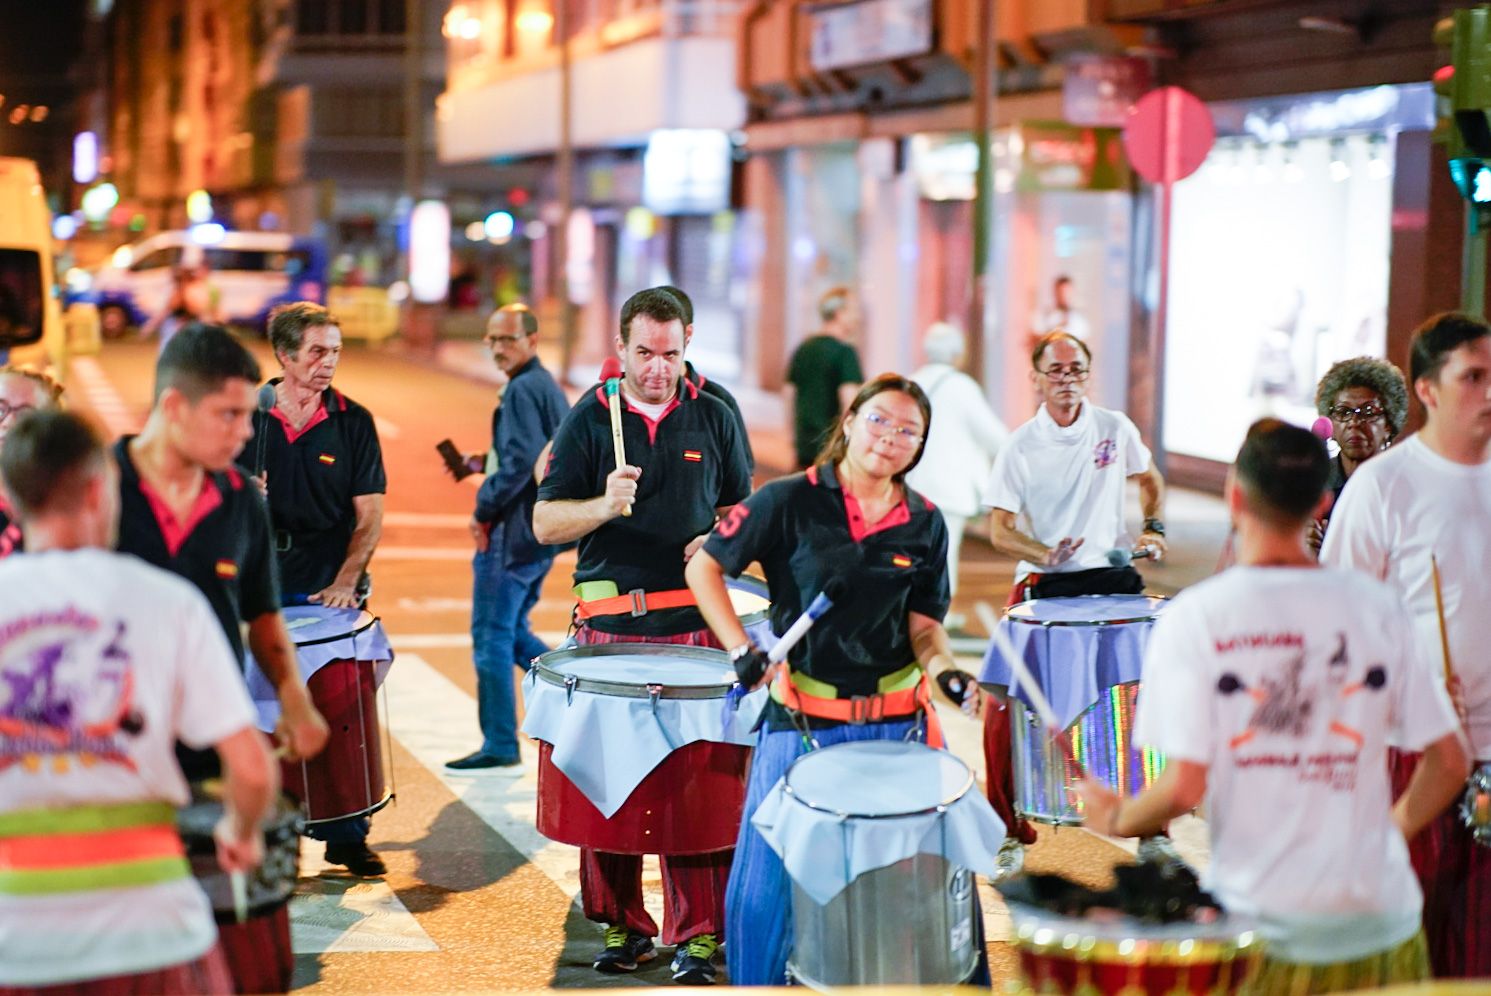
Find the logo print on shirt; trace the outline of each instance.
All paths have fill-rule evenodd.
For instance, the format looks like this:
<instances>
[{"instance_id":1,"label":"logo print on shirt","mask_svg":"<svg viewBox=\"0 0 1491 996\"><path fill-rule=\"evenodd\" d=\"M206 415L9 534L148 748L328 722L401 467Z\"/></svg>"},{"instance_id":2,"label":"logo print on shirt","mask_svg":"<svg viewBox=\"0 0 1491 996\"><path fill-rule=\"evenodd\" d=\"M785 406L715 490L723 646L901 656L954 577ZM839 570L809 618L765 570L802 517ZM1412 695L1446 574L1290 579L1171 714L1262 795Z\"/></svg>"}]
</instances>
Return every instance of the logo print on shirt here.
<instances>
[{"instance_id":1,"label":"logo print on shirt","mask_svg":"<svg viewBox=\"0 0 1491 996\"><path fill-rule=\"evenodd\" d=\"M145 723L133 704L134 676L129 657L121 643L126 625L120 620L113 624L112 634L95 619L70 608L61 612L41 613L9 622L0 633L0 681L6 686L0 693L0 772L19 763L26 772L66 773L72 756L84 767L101 762L135 770L135 765L125 752L124 738L139 735Z\"/></svg>"},{"instance_id":2,"label":"logo print on shirt","mask_svg":"<svg viewBox=\"0 0 1491 996\"><path fill-rule=\"evenodd\" d=\"M697 450L683 450L683 460L690 462L702 462L702 452Z\"/></svg>"},{"instance_id":3,"label":"logo print on shirt","mask_svg":"<svg viewBox=\"0 0 1491 996\"><path fill-rule=\"evenodd\" d=\"M239 572L238 566L235 561L228 559L219 559L215 565L215 573L220 579L231 580L237 577Z\"/></svg>"},{"instance_id":4,"label":"logo print on shirt","mask_svg":"<svg viewBox=\"0 0 1491 996\"><path fill-rule=\"evenodd\" d=\"M318 458L321 463L329 466L334 464L336 461L336 457L331 454L322 452Z\"/></svg>"},{"instance_id":5,"label":"logo print on shirt","mask_svg":"<svg viewBox=\"0 0 1491 996\"><path fill-rule=\"evenodd\" d=\"M901 568L910 568L914 563L910 557L900 554L892 555L891 562L894 566Z\"/></svg>"},{"instance_id":6,"label":"logo print on shirt","mask_svg":"<svg viewBox=\"0 0 1491 996\"><path fill-rule=\"evenodd\" d=\"M1115 440L1110 437L1099 442L1094 449L1094 466L1098 469L1102 469L1116 462L1118 449Z\"/></svg>"}]
</instances>

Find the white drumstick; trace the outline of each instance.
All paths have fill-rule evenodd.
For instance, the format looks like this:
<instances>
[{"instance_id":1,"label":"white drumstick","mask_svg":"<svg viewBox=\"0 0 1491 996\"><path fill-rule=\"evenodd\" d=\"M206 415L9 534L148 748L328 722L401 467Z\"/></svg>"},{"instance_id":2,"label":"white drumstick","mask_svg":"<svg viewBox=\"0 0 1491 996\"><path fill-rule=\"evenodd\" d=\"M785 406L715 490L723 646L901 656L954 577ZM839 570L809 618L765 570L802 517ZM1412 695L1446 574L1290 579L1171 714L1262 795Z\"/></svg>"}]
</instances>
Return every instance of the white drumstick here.
<instances>
[{"instance_id":1,"label":"white drumstick","mask_svg":"<svg viewBox=\"0 0 1491 996\"><path fill-rule=\"evenodd\" d=\"M998 616L987 602L977 602L974 607L975 613L990 634L992 643L1016 679L1011 686L1011 695L1018 687L1024 687L1026 696L1034 707L1055 741L1076 769L1079 778L1085 778L1086 774L1067 733L1060 725L1054 710L1022 658L1012 645L999 624Z\"/></svg>"},{"instance_id":2,"label":"white drumstick","mask_svg":"<svg viewBox=\"0 0 1491 996\"><path fill-rule=\"evenodd\" d=\"M239 925L247 921L248 907L246 876L242 870L236 870L229 873L229 880L232 897L235 920Z\"/></svg>"}]
</instances>

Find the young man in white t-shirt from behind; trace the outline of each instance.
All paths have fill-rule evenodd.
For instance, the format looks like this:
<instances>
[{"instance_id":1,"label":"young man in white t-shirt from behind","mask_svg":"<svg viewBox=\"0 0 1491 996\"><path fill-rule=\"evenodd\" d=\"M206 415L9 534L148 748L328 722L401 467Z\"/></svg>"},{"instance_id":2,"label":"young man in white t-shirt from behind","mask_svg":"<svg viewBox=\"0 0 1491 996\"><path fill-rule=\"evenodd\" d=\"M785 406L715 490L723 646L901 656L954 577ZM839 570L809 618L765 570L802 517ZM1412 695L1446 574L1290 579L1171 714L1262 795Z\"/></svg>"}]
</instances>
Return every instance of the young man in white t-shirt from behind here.
<instances>
[{"instance_id":1,"label":"young man in white t-shirt from behind","mask_svg":"<svg viewBox=\"0 0 1491 996\"><path fill-rule=\"evenodd\" d=\"M82 984L112 992L224 992L232 989L210 906L190 872L175 825L175 812L190 796L173 749L178 738L195 748L215 747L223 760L225 814L215 831L220 865L229 872L253 869L263 856L259 824L277 790L277 773L226 640L204 598L188 582L112 550L118 521L118 473L96 428L76 414L46 410L28 415L12 429L0 459L0 478L23 524L26 553L0 564L0 781L0 994Z\"/></svg>"},{"instance_id":2,"label":"young man in white t-shirt from behind","mask_svg":"<svg viewBox=\"0 0 1491 996\"><path fill-rule=\"evenodd\" d=\"M1448 313L1431 317L1416 330L1410 352L1410 386L1426 411L1426 423L1417 433L1357 468L1342 493L1320 554L1324 563L1358 570L1389 584L1412 615L1420 651L1440 681L1447 669L1454 674L1454 694L1465 710L1473 757L1491 767L1491 326L1472 316ZM1455 808L1435 820L1410 850L1424 895L1424 923L1435 975L1442 977L1491 977L1491 849L1477 843ZM1410 744L1390 753L1394 787L1400 791L1418 763ZM1442 633L1433 577L1437 561L1445 624Z\"/></svg>"},{"instance_id":3,"label":"young man in white t-shirt from behind","mask_svg":"<svg viewBox=\"0 0 1491 996\"><path fill-rule=\"evenodd\" d=\"M1140 795L1121 800L1098 781L1082 783L1088 828L1115 836L1141 836L1205 802L1212 856L1203 883L1229 912L1257 919L1269 946L1256 992L1324 992L1412 981L1429 975L1427 948L1420 922L1422 899L1405 843L1447 807L1462 788L1468 765L1461 726L1445 690L1416 648L1412 624L1396 592L1364 574L1320 566L1305 545L1306 530L1327 501L1329 459L1323 443L1304 429L1266 418L1251 427L1227 483L1226 498L1237 537L1237 566L1182 592L1158 619L1147 648L1133 741L1163 751L1168 762L1160 778ZM1424 751L1423 762L1403 795L1393 803L1386 758L1389 740Z\"/></svg>"}]
</instances>

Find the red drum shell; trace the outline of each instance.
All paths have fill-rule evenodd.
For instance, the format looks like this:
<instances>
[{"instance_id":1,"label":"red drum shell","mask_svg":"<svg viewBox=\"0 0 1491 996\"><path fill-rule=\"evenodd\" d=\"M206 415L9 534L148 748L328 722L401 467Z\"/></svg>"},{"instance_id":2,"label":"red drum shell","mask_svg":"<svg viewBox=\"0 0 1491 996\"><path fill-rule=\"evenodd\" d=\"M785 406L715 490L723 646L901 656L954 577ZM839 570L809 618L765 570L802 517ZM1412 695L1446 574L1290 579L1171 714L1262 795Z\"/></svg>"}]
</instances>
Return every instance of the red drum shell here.
<instances>
[{"instance_id":1,"label":"red drum shell","mask_svg":"<svg viewBox=\"0 0 1491 996\"><path fill-rule=\"evenodd\" d=\"M608 820L552 761L552 745L539 740L540 755L538 781L537 830L554 841L613 853L682 855L710 853L735 847L741 820L750 747L700 740L673 751L643 779L619 810Z\"/></svg>"},{"instance_id":2,"label":"red drum shell","mask_svg":"<svg viewBox=\"0 0 1491 996\"><path fill-rule=\"evenodd\" d=\"M283 790L301 801L309 824L366 815L381 809L391 799L384 773L377 708L375 663L343 659L329 662L314 673L306 683L313 702L328 724L330 733L325 750L310 760L282 762Z\"/></svg>"},{"instance_id":3,"label":"red drum shell","mask_svg":"<svg viewBox=\"0 0 1491 996\"><path fill-rule=\"evenodd\" d=\"M1135 964L1091 958L1086 960L1073 956L1019 950L1021 972L1027 991L1044 994L1097 994L1129 996L1222 996L1240 991L1261 959L1261 954L1211 960L1200 957L1186 964Z\"/></svg>"}]
</instances>

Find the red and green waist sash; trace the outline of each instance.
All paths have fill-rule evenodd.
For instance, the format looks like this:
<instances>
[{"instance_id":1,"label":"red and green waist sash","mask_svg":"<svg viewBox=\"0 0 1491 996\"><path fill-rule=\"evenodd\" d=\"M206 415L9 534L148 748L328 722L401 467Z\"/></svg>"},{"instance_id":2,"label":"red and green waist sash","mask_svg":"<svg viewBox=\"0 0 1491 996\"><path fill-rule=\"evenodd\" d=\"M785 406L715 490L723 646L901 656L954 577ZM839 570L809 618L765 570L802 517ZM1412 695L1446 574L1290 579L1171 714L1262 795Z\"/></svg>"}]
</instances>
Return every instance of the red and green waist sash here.
<instances>
[{"instance_id":1,"label":"red and green waist sash","mask_svg":"<svg viewBox=\"0 0 1491 996\"><path fill-rule=\"evenodd\" d=\"M148 886L190 877L190 870L175 822L175 808L166 802L148 801L50 809L44 808L0 813L0 896L32 896Z\"/></svg>"}]
</instances>

